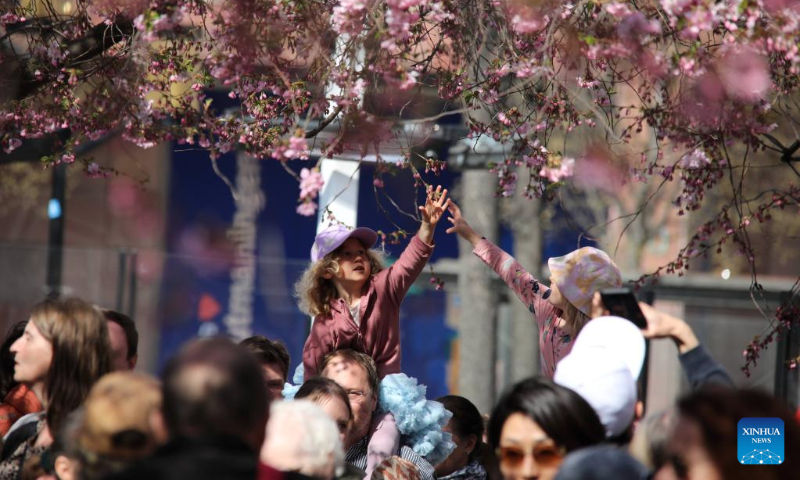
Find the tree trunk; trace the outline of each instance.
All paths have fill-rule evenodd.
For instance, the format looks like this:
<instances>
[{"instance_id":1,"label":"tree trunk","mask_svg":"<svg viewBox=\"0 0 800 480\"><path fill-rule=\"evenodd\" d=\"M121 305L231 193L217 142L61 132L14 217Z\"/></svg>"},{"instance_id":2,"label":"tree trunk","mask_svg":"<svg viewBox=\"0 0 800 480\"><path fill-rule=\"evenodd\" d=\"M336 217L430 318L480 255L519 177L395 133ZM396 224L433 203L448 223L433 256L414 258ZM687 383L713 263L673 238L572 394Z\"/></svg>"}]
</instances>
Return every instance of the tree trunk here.
<instances>
[{"instance_id":1,"label":"tree trunk","mask_svg":"<svg viewBox=\"0 0 800 480\"><path fill-rule=\"evenodd\" d=\"M460 315L459 324L459 351L460 365L458 379L458 393L471 400L481 412L489 412L494 402L495 385L496 343L496 323L497 295L492 286L493 272L484 265L482 261L472 254L472 247L467 241L459 240L460 271L459 276ZM462 176L462 186L463 196L461 204L465 216L475 229L491 241L496 241L497 233L497 201L494 195L494 175L484 170L465 170Z\"/></svg>"}]
</instances>

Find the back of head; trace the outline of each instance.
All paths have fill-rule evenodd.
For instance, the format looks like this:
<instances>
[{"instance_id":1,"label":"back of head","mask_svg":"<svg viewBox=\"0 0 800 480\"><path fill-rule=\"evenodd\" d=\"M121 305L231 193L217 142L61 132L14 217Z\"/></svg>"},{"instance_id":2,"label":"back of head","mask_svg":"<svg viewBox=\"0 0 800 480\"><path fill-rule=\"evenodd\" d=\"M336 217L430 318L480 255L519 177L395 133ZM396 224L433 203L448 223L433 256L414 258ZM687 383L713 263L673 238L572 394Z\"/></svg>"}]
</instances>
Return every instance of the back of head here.
<instances>
[{"instance_id":1,"label":"back of head","mask_svg":"<svg viewBox=\"0 0 800 480\"><path fill-rule=\"evenodd\" d=\"M473 434L477 440L476 447L470 454L470 460L473 460L481 456L482 452L481 448L484 431L484 425L483 418L475 405L467 399L463 397L455 395L446 395L435 400L441 403L452 415L449 424L451 431L460 438L464 439Z\"/></svg>"},{"instance_id":2,"label":"back of head","mask_svg":"<svg viewBox=\"0 0 800 480\"><path fill-rule=\"evenodd\" d=\"M51 431L58 431L63 420L71 412L80 406L94 383L103 375L111 370L111 352L106 322L99 310L85 301L75 298L45 300L34 307L30 318L45 339L51 343L53 352L52 362L43 387L47 405L47 420Z\"/></svg>"},{"instance_id":3,"label":"back of head","mask_svg":"<svg viewBox=\"0 0 800 480\"><path fill-rule=\"evenodd\" d=\"M763 392L752 390L735 390L719 387L705 387L685 397L678 402L678 422L687 420L697 425L701 434L702 447L708 452L708 456L719 470L721 478L733 480L754 478L754 469L758 470L758 479L773 479L796 478L800 469L800 458L788 453L800 451L800 426L795 420L791 410L779 400ZM741 464L738 457L738 422L744 417L771 417L783 419L784 425L784 450L786 454L782 464L761 467ZM673 437L671 444L676 443Z\"/></svg>"},{"instance_id":4,"label":"back of head","mask_svg":"<svg viewBox=\"0 0 800 480\"><path fill-rule=\"evenodd\" d=\"M568 355L558 365L554 378L555 382L576 392L588 402L594 409L604 426L607 438L615 437L625 432L633 422L635 415L635 407L637 399L636 383L622 363L609 358L597 359L589 359L585 357Z\"/></svg>"},{"instance_id":5,"label":"back of head","mask_svg":"<svg viewBox=\"0 0 800 480\"><path fill-rule=\"evenodd\" d=\"M102 312L107 321L110 321L115 323L121 327L125 334L127 346L127 359L129 360L138 355L138 347L139 335L134 321L129 316L113 310L105 309Z\"/></svg>"},{"instance_id":6,"label":"back of head","mask_svg":"<svg viewBox=\"0 0 800 480\"><path fill-rule=\"evenodd\" d=\"M318 404L322 404L331 398L338 398L348 410L350 419L352 420L352 411L349 398L347 392L339 384L332 380L324 377L313 377L303 383L293 399L298 400L305 399Z\"/></svg>"},{"instance_id":7,"label":"back of head","mask_svg":"<svg viewBox=\"0 0 800 480\"><path fill-rule=\"evenodd\" d=\"M78 431L77 439L81 447L83 479L101 478L112 472L120 470L132 461L146 456L154 451L159 442L158 434L153 429L153 416L161 409L161 386L156 379L146 375L129 372L115 372L105 376L95 384L86 400L83 410L83 420Z\"/></svg>"},{"instance_id":8,"label":"back of head","mask_svg":"<svg viewBox=\"0 0 800 480\"><path fill-rule=\"evenodd\" d=\"M579 395L571 390L544 379L529 378L510 387L500 398L491 415L488 431L488 441L493 448L499 447L502 429L507 419L514 413L519 413L528 417L540 426L549 437L559 446L565 448L567 452L602 442L606 436L603 427L593 408Z\"/></svg>"},{"instance_id":9,"label":"back of head","mask_svg":"<svg viewBox=\"0 0 800 480\"><path fill-rule=\"evenodd\" d=\"M610 445L598 445L577 450L567 455L559 468L556 480L616 480L620 479L631 480L644 480L648 478L649 471L629 454L624 450L618 447Z\"/></svg>"},{"instance_id":10,"label":"back of head","mask_svg":"<svg viewBox=\"0 0 800 480\"><path fill-rule=\"evenodd\" d=\"M278 365L283 375L284 382L287 382L290 363L290 356L284 344L279 341L272 341L261 335L248 337L238 344L252 353L260 364L273 364Z\"/></svg>"},{"instance_id":11,"label":"back of head","mask_svg":"<svg viewBox=\"0 0 800 480\"><path fill-rule=\"evenodd\" d=\"M297 471L302 474L321 479L331 479L344 468L344 452L339 436L339 430L335 423L319 406L308 400L296 400L289 402L278 402L271 407L270 418L267 427L267 437L261 451L261 461L267 465L282 471Z\"/></svg>"},{"instance_id":12,"label":"back of head","mask_svg":"<svg viewBox=\"0 0 800 480\"><path fill-rule=\"evenodd\" d=\"M675 410L671 408L666 410L651 412L637 425L629 450L635 458L652 471L657 471L667 462L667 443L675 422Z\"/></svg>"},{"instance_id":13,"label":"back of head","mask_svg":"<svg viewBox=\"0 0 800 480\"><path fill-rule=\"evenodd\" d=\"M225 338L210 338L191 342L169 361L163 373L163 411L165 423L170 435L191 437L210 436L230 436L237 437L257 449L261 443L268 414L269 395L264 382L261 368L251 354Z\"/></svg>"},{"instance_id":14,"label":"back of head","mask_svg":"<svg viewBox=\"0 0 800 480\"><path fill-rule=\"evenodd\" d=\"M83 455L78 439L79 432L83 423L84 415L84 411L82 407L70 413L62 423L61 430L55 434L53 443L49 449L49 458L42 458L42 462L45 470L56 474L56 478L62 479L71 478L77 478L77 473L81 470L80 465ZM85 480L91 480L88 476Z\"/></svg>"}]
</instances>

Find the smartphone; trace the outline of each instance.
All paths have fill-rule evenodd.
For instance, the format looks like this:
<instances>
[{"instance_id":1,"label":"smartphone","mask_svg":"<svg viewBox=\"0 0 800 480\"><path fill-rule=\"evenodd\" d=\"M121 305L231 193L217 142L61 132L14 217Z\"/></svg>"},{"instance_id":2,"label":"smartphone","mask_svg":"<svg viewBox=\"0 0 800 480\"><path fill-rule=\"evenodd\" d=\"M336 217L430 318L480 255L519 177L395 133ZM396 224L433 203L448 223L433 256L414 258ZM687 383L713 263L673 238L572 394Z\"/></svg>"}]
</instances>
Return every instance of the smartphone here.
<instances>
[{"instance_id":1,"label":"smartphone","mask_svg":"<svg viewBox=\"0 0 800 480\"><path fill-rule=\"evenodd\" d=\"M611 315L622 317L630 321L641 329L647 329L647 323L643 313L640 308L631 288L616 288L614 289L605 289L600 291L601 297L604 305Z\"/></svg>"}]
</instances>

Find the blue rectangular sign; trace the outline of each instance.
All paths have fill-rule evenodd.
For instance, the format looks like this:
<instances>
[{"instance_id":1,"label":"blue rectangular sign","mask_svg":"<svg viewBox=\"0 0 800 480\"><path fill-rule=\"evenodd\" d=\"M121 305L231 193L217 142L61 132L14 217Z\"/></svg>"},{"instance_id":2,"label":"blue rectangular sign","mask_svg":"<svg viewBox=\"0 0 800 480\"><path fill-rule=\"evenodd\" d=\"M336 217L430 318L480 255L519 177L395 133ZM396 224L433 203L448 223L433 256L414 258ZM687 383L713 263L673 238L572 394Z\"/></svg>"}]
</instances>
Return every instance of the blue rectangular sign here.
<instances>
[{"instance_id":1,"label":"blue rectangular sign","mask_svg":"<svg viewBox=\"0 0 800 480\"><path fill-rule=\"evenodd\" d=\"M784 421L779 418L742 418L738 424L738 457L741 464L752 465L776 465L781 464L785 461L784 450Z\"/></svg>"}]
</instances>

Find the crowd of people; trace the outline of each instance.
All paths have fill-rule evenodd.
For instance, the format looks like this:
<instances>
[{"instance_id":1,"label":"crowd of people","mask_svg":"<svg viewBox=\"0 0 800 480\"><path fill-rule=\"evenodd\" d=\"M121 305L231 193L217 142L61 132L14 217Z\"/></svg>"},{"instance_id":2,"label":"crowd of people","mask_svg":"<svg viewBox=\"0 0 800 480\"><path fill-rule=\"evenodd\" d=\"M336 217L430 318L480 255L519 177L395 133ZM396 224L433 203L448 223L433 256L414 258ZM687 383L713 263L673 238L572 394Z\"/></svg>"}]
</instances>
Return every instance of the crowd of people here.
<instances>
[{"instance_id":1,"label":"crowd of people","mask_svg":"<svg viewBox=\"0 0 800 480\"><path fill-rule=\"evenodd\" d=\"M299 367L290 380L290 355L281 340L255 336L236 343L222 336L191 341L169 360L159 378L136 372L138 336L134 321L121 313L102 309L77 298L47 299L32 308L29 319L13 326L0 349L0 433L3 437L0 459L0 480L248 479L415 479L466 480L501 479L800 479L800 424L790 406L764 392L737 389L724 369L708 354L686 322L640 303L647 325L643 329L607 311L598 292L623 285L620 272L606 253L590 246L551 260L549 286L540 283L508 254L473 230L444 190L435 189L421 208L422 225L398 260L387 268L374 248L378 235L370 229L332 226L316 237L308 269L296 286L300 308L315 318ZM432 254L435 227L448 211L451 224L446 233L459 235L472 244L475 252L528 307L539 328L542 373L508 387L490 412L482 412L466 398L456 395L427 400L423 386L401 372L399 314L403 298ZM647 412L637 387L649 339L673 339L692 390L667 411ZM744 417L769 417L783 420L785 455L772 465L747 465L737 455L738 422Z\"/></svg>"}]
</instances>

